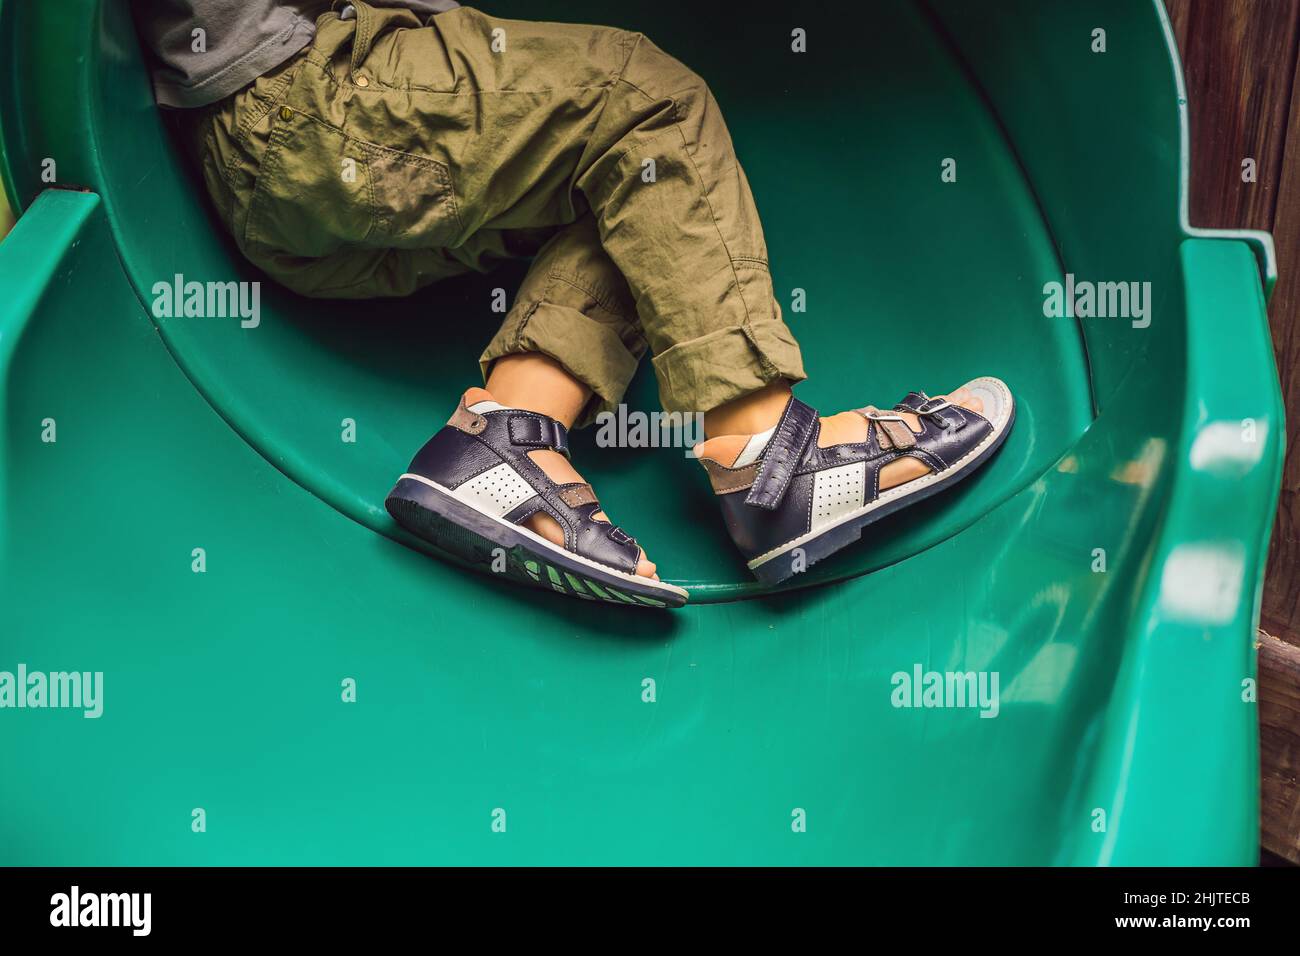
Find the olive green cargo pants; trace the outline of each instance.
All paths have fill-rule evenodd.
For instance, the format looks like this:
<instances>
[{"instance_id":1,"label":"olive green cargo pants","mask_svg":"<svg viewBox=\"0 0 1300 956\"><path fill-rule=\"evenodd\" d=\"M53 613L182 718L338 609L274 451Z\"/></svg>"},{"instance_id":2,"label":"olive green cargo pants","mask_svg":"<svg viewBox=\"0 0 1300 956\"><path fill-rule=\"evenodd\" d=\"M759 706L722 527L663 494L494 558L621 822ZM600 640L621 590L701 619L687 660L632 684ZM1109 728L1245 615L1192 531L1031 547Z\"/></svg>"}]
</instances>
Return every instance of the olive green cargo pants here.
<instances>
[{"instance_id":1,"label":"olive green cargo pants","mask_svg":"<svg viewBox=\"0 0 1300 956\"><path fill-rule=\"evenodd\" d=\"M426 26L408 10L375 8L353 0L354 14L340 2L320 17L312 46L242 91L208 109L197 127L205 183L244 255L299 294L326 297L402 296L439 279L472 270L485 271L506 257L535 256L511 309L480 360L485 375L496 357L539 351L554 358L595 392L583 420L618 404L641 356L649 349L666 411L704 412L780 378L803 379L800 351L775 301L759 217L718 106L702 80L639 34L599 27L497 19L465 6L430 18Z\"/></svg>"}]
</instances>

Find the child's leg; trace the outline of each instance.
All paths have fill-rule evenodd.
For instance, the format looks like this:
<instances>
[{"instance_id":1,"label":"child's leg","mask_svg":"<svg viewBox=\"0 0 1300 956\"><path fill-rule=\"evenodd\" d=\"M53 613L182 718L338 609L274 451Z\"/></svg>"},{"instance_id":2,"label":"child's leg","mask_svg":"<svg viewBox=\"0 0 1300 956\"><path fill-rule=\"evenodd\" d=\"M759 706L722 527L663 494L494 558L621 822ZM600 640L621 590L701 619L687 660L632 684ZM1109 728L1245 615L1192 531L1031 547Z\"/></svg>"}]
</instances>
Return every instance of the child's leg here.
<instances>
[{"instance_id":1,"label":"child's leg","mask_svg":"<svg viewBox=\"0 0 1300 956\"><path fill-rule=\"evenodd\" d=\"M626 282L600 246L593 217L586 215L553 235L539 250L515 298L514 306L480 359L488 391L496 402L545 414L568 427L590 420L599 409L612 409L622 396L645 348ZM582 481L580 474L564 455L546 449L529 453L534 462L557 484ZM526 519L526 526L562 547L564 532L551 516L543 512ZM636 573L653 577L656 568L643 554Z\"/></svg>"},{"instance_id":2,"label":"child's leg","mask_svg":"<svg viewBox=\"0 0 1300 956\"><path fill-rule=\"evenodd\" d=\"M665 410L702 413L779 380L798 381L804 377L800 351L775 301L760 218L717 102L702 79L643 36L609 28L504 20L467 7L437 16L434 28L391 30L394 15L358 4L361 47L345 34L328 55L332 71L367 78L366 90L350 90L348 77L321 93L326 113L345 115L351 135L446 163L459 231L452 248L481 230L582 222L585 242L566 242L539 283L588 291L597 306L613 311L629 305L638 332L630 342L623 326L608 347L573 346L564 357L542 346L595 392L593 411L616 404L641 352L651 351ZM544 306L528 317L540 298L521 294L507 326L526 321L532 333L565 320ZM443 226L445 202L431 203L428 212L395 209L391 218ZM410 168L405 164L372 164L371 176L377 184ZM320 56L347 25L323 24ZM601 368L578 367L583 349L598 357ZM409 189L377 189L376 196L407 196Z\"/></svg>"},{"instance_id":3,"label":"child's leg","mask_svg":"<svg viewBox=\"0 0 1300 956\"><path fill-rule=\"evenodd\" d=\"M556 232L538 250L504 320L480 357L480 368L487 382L496 362L505 356L539 353L550 357L571 376L587 400L575 411L563 407L564 415L544 408L533 409L564 421L566 425L590 423L598 412L616 409L646 349L631 291L622 275L601 246L594 218L588 213Z\"/></svg>"},{"instance_id":4,"label":"child's leg","mask_svg":"<svg viewBox=\"0 0 1300 956\"><path fill-rule=\"evenodd\" d=\"M508 354L494 362L486 384L492 399L505 405L536 411L553 418L570 428L589 403L593 393L587 386L567 372L558 362L541 352ZM584 480L567 458L551 449L530 452L530 457L557 484L580 482ZM559 546L564 546L564 531L554 519L543 511L526 519L526 526ZM635 573L656 578L656 566L647 559L643 551ZM599 510L593 517L597 520L609 520L604 512Z\"/></svg>"},{"instance_id":5,"label":"child's leg","mask_svg":"<svg viewBox=\"0 0 1300 956\"><path fill-rule=\"evenodd\" d=\"M621 273L617 306L627 302L645 332L598 350L600 369L578 368L579 347L560 361L595 392L599 404L616 404L641 352L651 350L667 411L704 412L776 381L804 378L799 351L774 299L760 220L717 104L700 78L640 35L602 27L503 20L466 7L443 13L426 27L408 10L356 4L353 17L324 14L310 49L221 110L209 128L207 176L217 204L245 254L274 277L302 294L335 297L402 295L439 278L488 264L494 256L484 241L520 229L557 228L591 217L588 244L573 243L560 257L559 279L604 301L607 272ZM544 309L528 321L532 331L560 319ZM521 297L517 311L536 304Z\"/></svg>"}]
</instances>

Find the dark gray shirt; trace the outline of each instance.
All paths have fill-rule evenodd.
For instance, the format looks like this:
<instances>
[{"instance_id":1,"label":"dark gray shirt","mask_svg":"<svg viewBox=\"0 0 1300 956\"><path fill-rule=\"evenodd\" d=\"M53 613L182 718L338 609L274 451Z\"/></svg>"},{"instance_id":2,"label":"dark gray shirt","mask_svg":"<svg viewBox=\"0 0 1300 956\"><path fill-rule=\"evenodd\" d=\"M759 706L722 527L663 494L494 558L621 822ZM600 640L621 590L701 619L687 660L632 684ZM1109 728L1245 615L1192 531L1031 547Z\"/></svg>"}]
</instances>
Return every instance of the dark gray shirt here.
<instances>
[{"instance_id":1,"label":"dark gray shirt","mask_svg":"<svg viewBox=\"0 0 1300 956\"><path fill-rule=\"evenodd\" d=\"M313 40L316 18L330 8L330 0L135 0L133 8L141 36L156 58L153 74L155 96L159 104L174 107L196 107L213 103L238 90L297 53ZM406 7L422 18L460 5L453 0L367 0L374 7Z\"/></svg>"}]
</instances>

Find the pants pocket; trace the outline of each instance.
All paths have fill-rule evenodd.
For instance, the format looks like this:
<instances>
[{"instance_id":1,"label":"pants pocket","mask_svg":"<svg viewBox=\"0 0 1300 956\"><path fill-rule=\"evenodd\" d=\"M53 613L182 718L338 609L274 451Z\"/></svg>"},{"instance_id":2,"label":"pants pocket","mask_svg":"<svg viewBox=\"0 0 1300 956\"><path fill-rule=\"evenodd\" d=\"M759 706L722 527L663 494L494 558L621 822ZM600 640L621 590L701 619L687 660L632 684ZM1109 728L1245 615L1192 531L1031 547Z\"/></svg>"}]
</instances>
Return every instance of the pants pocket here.
<instances>
[{"instance_id":1,"label":"pants pocket","mask_svg":"<svg viewBox=\"0 0 1300 956\"><path fill-rule=\"evenodd\" d=\"M448 167L437 160L364 141L307 114L281 106L260 166L248 209L244 236L247 247L316 258L349 246L380 248L439 248L454 245L461 228Z\"/></svg>"}]
</instances>

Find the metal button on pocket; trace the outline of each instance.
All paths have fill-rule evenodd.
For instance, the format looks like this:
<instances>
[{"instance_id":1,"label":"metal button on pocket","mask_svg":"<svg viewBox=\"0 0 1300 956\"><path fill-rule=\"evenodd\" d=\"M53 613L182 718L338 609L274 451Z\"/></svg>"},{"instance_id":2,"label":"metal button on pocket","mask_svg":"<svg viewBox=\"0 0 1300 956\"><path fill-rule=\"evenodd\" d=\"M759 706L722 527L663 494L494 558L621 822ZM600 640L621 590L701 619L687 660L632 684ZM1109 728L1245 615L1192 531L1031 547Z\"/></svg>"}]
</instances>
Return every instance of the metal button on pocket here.
<instances>
[{"instance_id":1,"label":"metal button on pocket","mask_svg":"<svg viewBox=\"0 0 1300 956\"><path fill-rule=\"evenodd\" d=\"M365 88L370 84L367 76L363 74L358 74L355 78L355 84L360 87Z\"/></svg>"}]
</instances>

